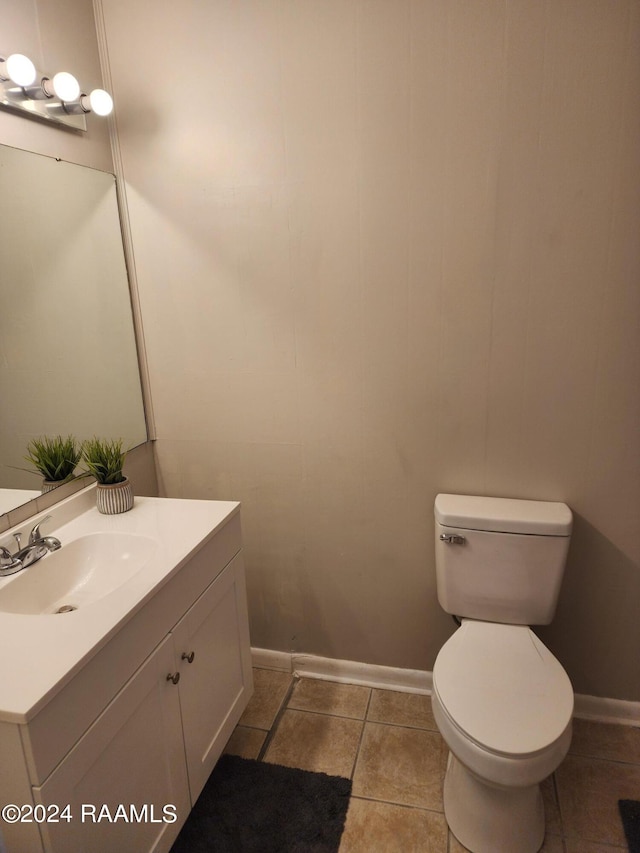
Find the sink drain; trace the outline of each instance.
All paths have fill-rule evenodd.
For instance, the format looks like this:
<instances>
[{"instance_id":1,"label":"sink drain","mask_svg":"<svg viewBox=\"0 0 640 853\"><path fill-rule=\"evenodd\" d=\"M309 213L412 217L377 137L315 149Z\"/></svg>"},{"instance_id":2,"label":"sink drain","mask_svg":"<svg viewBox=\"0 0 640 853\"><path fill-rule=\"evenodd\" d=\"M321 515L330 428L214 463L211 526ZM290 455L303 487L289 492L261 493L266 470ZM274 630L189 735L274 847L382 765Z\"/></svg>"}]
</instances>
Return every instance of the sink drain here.
<instances>
[{"instance_id":1,"label":"sink drain","mask_svg":"<svg viewBox=\"0 0 640 853\"><path fill-rule=\"evenodd\" d=\"M54 611L54 614L60 614L69 612L74 611L78 609L76 605L67 604L60 607Z\"/></svg>"}]
</instances>

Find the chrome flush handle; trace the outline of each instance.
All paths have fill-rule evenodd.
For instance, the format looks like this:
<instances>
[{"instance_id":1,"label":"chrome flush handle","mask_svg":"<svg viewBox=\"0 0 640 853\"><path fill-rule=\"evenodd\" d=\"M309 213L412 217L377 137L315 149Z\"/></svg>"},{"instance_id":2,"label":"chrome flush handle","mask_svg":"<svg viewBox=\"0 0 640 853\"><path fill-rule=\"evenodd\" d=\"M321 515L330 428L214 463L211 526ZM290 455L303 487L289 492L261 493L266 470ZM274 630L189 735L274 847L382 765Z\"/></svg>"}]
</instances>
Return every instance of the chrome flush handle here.
<instances>
[{"instance_id":1,"label":"chrome flush handle","mask_svg":"<svg viewBox=\"0 0 640 853\"><path fill-rule=\"evenodd\" d=\"M439 539L447 544L454 544L458 545L465 544L466 540L464 536L459 535L455 534L449 534L441 533Z\"/></svg>"}]
</instances>

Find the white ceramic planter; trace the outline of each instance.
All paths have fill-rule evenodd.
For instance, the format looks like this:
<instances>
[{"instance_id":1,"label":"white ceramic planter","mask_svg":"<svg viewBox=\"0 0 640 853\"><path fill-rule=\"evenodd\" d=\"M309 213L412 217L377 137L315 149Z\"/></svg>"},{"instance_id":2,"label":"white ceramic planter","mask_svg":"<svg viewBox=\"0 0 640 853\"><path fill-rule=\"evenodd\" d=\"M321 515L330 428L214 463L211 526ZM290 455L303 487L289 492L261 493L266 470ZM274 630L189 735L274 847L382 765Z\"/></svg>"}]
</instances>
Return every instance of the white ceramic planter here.
<instances>
[{"instance_id":1,"label":"white ceramic planter","mask_svg":"<svg viewBox=\"0 0 640 853\"><path fill-rule=\"evenodd\" d=\"M129 510L133 507L134 499L132 487L129 480L126 477L123 482L109 485L97 484L96 501L97 509L104 514L116 514L125 512Z\"/></svg>"}]
</instances>

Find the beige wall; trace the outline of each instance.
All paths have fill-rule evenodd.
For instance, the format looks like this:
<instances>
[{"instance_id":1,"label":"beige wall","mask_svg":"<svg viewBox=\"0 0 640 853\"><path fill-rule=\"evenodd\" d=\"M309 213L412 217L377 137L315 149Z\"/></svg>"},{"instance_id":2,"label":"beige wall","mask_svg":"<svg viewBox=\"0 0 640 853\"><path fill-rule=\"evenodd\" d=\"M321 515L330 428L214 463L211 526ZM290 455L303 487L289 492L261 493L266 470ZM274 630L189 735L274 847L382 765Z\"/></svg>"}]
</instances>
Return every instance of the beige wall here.
<instances>
[{"instance_id":1,"label":"beige wall","mask_svg":"<svg viewBox=\"0 0 640 853\"><path fill-rule=\"evenodd\" d=\"M635 0L231 0L181 4L135 0L103 0L145 333L164 491L172 496L242 500L253 645L426 670L453 626L438 606L435 590L432 504L438 490L566 501L577 515L570 559L557 619L541 635L564 663L579 693L640 700L640 520L639 408L640 6Z\"/></svg>"}]
</instances>

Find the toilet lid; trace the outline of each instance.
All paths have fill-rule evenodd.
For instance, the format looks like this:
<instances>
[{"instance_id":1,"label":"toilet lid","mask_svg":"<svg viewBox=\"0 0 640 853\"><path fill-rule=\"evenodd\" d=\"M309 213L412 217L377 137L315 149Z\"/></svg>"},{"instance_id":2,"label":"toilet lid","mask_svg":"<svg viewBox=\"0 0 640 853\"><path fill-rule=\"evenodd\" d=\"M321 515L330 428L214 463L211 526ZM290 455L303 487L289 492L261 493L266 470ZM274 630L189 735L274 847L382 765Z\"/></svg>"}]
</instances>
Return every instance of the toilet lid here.
<instances>
[{"instance_id":1,"label":"toilet lid","mask_svg":"<svg viewBox=\"0 0 640 853\"><path fill-rule=\"evenodd\" d=\"M563 734L572 717L574 698L570 681L562 666L528 626L498 624L467 620L442 648L435 662L433 673L433 686L443 707L455 725L480 746L491 751L511 755L525 755L545 749Z\"/></svg>"}]
</instances>

